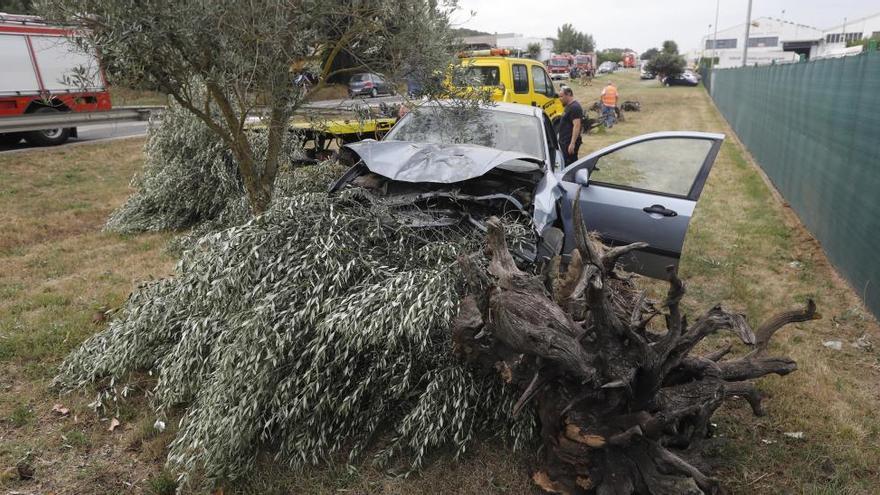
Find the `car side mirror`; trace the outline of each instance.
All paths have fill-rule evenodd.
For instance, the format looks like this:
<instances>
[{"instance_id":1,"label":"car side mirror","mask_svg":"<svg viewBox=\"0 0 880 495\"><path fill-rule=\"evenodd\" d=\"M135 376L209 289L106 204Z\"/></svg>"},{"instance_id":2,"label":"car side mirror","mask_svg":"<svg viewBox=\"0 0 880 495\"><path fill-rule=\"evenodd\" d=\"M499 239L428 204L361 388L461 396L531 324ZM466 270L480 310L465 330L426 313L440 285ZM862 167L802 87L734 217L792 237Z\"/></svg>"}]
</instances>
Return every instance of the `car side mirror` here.
<instances>
[{"instance_id":1,"label":"car side mirror","mask_svg":"<svg viewBox=\"0 0 880 495\"><path fill-rule=\"evenodd\" d=\"M574 180L577 184L587 187L589 184L589 173L586 168L581 168L575 173Z\"/></svg>"}]
</instances>

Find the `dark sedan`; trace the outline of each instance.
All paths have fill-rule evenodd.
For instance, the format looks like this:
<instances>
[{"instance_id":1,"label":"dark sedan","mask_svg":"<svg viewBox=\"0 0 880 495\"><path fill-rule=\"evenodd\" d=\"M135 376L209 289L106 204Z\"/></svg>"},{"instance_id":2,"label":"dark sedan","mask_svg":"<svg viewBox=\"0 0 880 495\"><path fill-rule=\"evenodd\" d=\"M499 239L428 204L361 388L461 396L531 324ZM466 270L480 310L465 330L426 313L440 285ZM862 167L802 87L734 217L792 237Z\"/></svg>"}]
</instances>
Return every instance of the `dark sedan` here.
<instances>
[{"instance_id":1,"label":"dark sedan","mask_svg":"<svg viewBox=\"0 0 880 495\"><path fill-rule=\"evenodd\" d=\"M699 84L699 80L695 76L693 73L686 73L681 74L677 76L669 76L663 79L663 86L696 86Z\"/></svg>"},{"instance_id":2,"label":"dark sedan","mask_svg":"<svg viewBox=\"0 0 880 495\"><path fill-rule=\"evenodd\" d=\"M352 76L349 82L349 97L368 95L371 97L375 97L381 94L393 94L392 85L386 81L382 75L374 73L360 73Z\"/></svg>"}]
</instances>

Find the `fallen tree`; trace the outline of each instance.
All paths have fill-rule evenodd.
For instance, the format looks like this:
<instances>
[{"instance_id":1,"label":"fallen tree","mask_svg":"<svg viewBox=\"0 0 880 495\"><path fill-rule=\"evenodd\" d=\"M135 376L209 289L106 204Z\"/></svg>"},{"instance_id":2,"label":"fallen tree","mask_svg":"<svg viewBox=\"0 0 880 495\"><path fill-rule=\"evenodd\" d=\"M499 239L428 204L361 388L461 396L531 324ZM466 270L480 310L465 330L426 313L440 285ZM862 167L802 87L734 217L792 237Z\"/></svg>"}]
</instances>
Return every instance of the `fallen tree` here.
<instances>
[{"instance_id":1,"label":"fallen tree","mask_svg":"<svg viewBox=\"0 0 880 495\"><path fill-rule=\"evenodd\" d=\"M490 222L487 247L492 260L485 269L466 257L462 259L471 289L461 302L453 329L454 349L469 365L485 374L499 374L503 382L517 386L520 395L511 412L516 416L532 403L538 413L544 464L533 473L533 481L548 493L597 493L602 495L719 493L719 483L701 469L701 449L712 432L711 417L726 398L745 397L756 415L762 415L761 395L751 380L770 374L786 375L797 368L792 359L765 355L771 338L783 325L820 318L812 301L803 309L779 313L752 331L742 315L728 312L716 305L689 325L679 306L686 287L671 269L667 297L659 309L616 268L618 258L645 245L641 243L607 249L580 229L568 270L560 274L558 258L541 277L526 273L515 266L499 222ZM692 352L704 338L721 330L731 331L753 350L744 356L725 360L732 346L698 356ZM652 321L661 314L667 325L664 333L650 327ZM580 211L576 207L574 224L581 226Z\"/></svg>"}]
</instances>

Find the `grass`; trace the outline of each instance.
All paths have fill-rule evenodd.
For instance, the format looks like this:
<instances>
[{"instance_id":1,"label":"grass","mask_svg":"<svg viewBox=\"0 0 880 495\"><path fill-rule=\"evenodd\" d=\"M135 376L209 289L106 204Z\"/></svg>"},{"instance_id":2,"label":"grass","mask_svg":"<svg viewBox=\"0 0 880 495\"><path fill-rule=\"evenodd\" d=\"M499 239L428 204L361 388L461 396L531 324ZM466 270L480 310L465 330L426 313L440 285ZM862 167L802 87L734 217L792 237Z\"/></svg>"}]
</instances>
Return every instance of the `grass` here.
<instances>
[{"instance_id":1,"label":"grass","mask_svg":"<svg viewBox=\"0 0 880 495\"><path fill-rule=\"evenodd\" d=\"M779 334L772 351L795 357L801 370L787 377L761 380L768 416L755 419L741 401L724 406L715 419L724 440L715 471L732 493L872 494L880 492L880 417L880 356L848 345L863 334L880 343L878 327L857 296L836 274L817 244L789 209L778 201L701 88L663 88L655 81L640 82L634 73L612 75L624 99L639 99L644 110L626 114L627 120L602 133L585 136L581 155L631 136L659 130L695 130L723 132L728 136L706 185L685 244L681 270L690 290L684 304L692 316L718 302L745 313L752 322L813 297L825 318L816 322L792 326ZM164 432L156 432L144 398L140 395L117 411L123 425L113 432L85 406L92 398L88 393L58 397L47 387L58 363L68 351L100 327L92 319L101 308L118 306L139 281L168 274L174 260L163 251L168 235L119 236L100 232L104 218L129 195L128 180L142 163L141 139L0 156L0 327L0 473L29 455L37 469L34 481L0 480L0 492L79 494L174 492L174 478L161 469L167 444L174 437L172 421ZM420 475L400 479L366 465L348 466L343 462L293 473L269 458L260 462L257 476L244 485L230 487L225 493L366 493L515 494L531 492L528 470L532 453L511 453L501 442L481 442L460 463L441 456ZM573 85L577 96L585 106L598 97L604 77L588 88ZM821 342L832 339L844 341L843 351L828 350ZM56 402L72 410L64 418L50 411ZM783 432L804 431L802 441L784 436ZM708 349L718 345L722 337L706 344Z\"/></svg>"}]
</instances>

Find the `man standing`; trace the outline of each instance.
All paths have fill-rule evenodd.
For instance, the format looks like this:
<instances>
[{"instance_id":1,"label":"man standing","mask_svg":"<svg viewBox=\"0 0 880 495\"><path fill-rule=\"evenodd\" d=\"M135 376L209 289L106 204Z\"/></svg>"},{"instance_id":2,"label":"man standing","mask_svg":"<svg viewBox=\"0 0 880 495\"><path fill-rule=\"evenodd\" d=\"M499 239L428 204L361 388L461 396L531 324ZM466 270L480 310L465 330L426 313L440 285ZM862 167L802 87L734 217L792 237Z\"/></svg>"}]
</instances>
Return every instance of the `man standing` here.
<instances>
[{"instance_id":1,"label":"man standing","mask_svg":"<svg viewBox=\"0 0 880 495\"><path fill-rule=\"evenodd\" d=\"M571 87L564 87L561 89L560 100L564 106L564 113L560 120L558 131L558 136L559 144L562 149L565 165L568 165L577 160L578 152L581 142L581 125L584 114L581 105L574 99Z\"/></svg>"},{"instance_id":2,"label":"man standing","mask_svg":"<svg viewBox=\"0 0 880 495\"><path fill-rule=\"evenodd\" d=\"M613 126L617 113L617 108L619 96L616 86L614 86L613 82L609 81L601 93L601 98L603 115L607 129Z\"/></svg>"}]
</instances>

